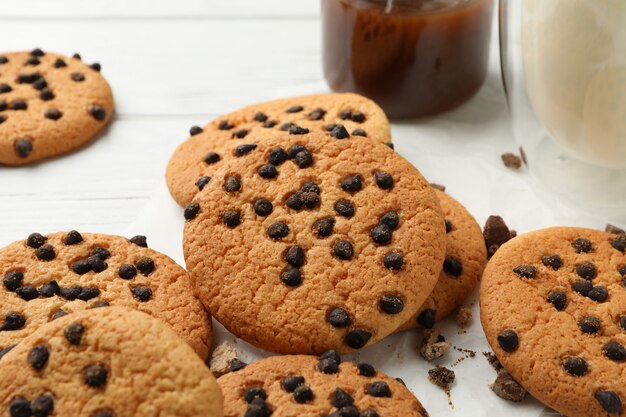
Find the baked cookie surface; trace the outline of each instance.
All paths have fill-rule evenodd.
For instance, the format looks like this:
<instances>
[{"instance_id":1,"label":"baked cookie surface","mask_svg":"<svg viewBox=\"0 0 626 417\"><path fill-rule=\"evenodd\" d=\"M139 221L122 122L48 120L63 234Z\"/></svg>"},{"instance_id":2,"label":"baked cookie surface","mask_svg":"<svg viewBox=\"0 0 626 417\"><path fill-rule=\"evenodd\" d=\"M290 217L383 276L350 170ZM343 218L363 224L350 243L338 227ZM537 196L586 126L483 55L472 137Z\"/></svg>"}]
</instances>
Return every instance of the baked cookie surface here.
<instances>
[{"instance_id":1,"label":"baked cookie surface","mask_svg":"<svg viewBox=\"0 0 626 417\"><path fill-rule=\"evenodd\" d=\"M220 389L210 371L187 344L160 321L140 312L119 306L79 312L59 319L40 327L0 360L2 375L0 379L0 415L10 417L35 416L75 416L98 417L130 416L143 417L153 416L192 417L198 416L221 417L223 407Z\"/></svg>"},{"instance_id":2,"label":"baked cookie surface","mask_svg":"<svg viewBox=\"0 0 626 417\"><path fill-rule=\"evenodd\" d=\"M183 338L204 359L208 356L211 342L211 325L210 318L194 294L189 278L185 270L168 257L146 247L145 237L138 236L131 240L121 237L72 231L45 235L34 233L25 241L18 241L0 250L0 349L10 347L35 331L39 327L64 315L87 309L111 305L137 309L162 320Z\"/></svg>"},{"instance_id":3,"label":"baked cookie surface","mask_svg":"<svg viewBox=\"0 0 626 417\"><path fill-rule=\"evenodd\" d=\"M15 165L24 165L74 150L92 139L109 121L113 112L113 99L111 90L107 82L101 74L99 64L86 65L77 57L72 58L36 49L30 52L0 53L0 164Z\"/></svg>"},{"instance_id":4,"label":"baked cookie surface","mask_svg":"<svg viewBox=\"0 0 626 417\"><path fill-rule=\"evenodd\" d=\"M436 322L452 314L473 292L479 282L486 264L486 248L480 226L463 205L446 193L436 189L435 192L438 198L444 214L446 225L446 256L438 281L429 298L420 309L416 316L403 325L399 330L421 327L432 328Z\"/></svg>"},{"instance_id":5,"label":"baked cookie surface","mask_svg":"<svg viewBox=\"0 0 626 417\"><path fill-rule=\"evenodd\" d=\"M481 320L488 340L499 360L509 373L535 397L564 415L574 417L625 416L626 384L626 236L580 228L556 227L533 232L514 238L501 247L487 265L481 284L480 294Z\"/></svg>"},{"instance_id":6,"label":"baked cookie surface","mask_svg":"<svg viewBox=\"0 0 626 417\"><path fill-rule=\"evenodd\" d=\"M362 96L354 94L336 94L332 93L273 100L252 105L222 116L208 124L203 128L193 127L190 132L192 136L180 145L172 156L167 168L166 179L170 192L175 200L182 206L187 205L209 177L236 153L236 146L247 143L254 143L279 131L284 131L296 133L306 129L312 132L321 132L330 137L366 137L385 143L391 143L391 136L389 123L383 111L372 101Z\"/></svg>"},{"instance_id":7,"label":"baked cookie surface","mask_svg":"<svg viewBox=\"0 0 626 417\"><path fill-rule=\"evenodd\" d=\"M407 161L381 143L359 139L331 140L319 133L302 135L295 139L285 132L249 148L238 157L226 162L185 211L184 253L189 272L201 301L228 330L252 344L274 352L319 354L329 349L346 352L372 344L394 331L416 313L436 283L444 259L445 233L444 219L434 192L418 171Z\"/></svg>"},{"instance_id":8,"label":"baked cookie surface","mask_svg":"<svg viewBox=\"0 0 626 417\"><path fill-rule=\"evenodd\" d=\"M254 362L239 370L220 377L218 382L225 398L224 417L260 416L286 417L305 416L320 416L335 417L346 416L369 417L399 416L428 417L428 414L417 399L402 383L375 370L373 366L363 363L342 363L335 352L326 352L321 358L307 355L297 355L272 357Z\"/></svg>"}]
</instances>

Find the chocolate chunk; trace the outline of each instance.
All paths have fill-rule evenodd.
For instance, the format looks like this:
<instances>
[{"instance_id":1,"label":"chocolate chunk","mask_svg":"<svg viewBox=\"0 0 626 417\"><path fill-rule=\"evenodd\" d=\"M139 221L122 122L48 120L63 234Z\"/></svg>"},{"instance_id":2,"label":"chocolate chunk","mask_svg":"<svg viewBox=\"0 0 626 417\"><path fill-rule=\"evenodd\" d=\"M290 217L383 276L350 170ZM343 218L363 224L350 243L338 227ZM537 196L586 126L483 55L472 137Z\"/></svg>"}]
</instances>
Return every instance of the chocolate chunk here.
<instances>
[{"instance_id":1,"label":"chocolate chunk","mask_svg":"<svg viewBox=\"0 0 626 417\"><path fill-rule=\"evenodd\" d=\"M333 230L335 223L335 219L332 217L328 217L326 218L320 219L314 222L313 227L313 234L318 238L322 238L330 236L333 232Z\"/></svg>"},{"instance_id":2,"label":"chocolate chunk","mask_svg":"<svg viewBox=\"0 0 626 417\"><path fill-rule=\"evenodd\" d=\"M285 391L290 393L294 392L297 387L305 383L305 378L302 376L290 376L282 379L282 386Z\"/></svg>"},{"instance_id":3,"label":"chocolate chunk","mask_svg":"<svg viewBox=\"0 0 626 417\"><path fill-rule=\"evenodd\" d=\"M231 124L230 124L228 120L223 120L218 123L218 129L221 130L229 130L233 128L234 126Z\"/></svg>"},{"instance_id":4,"label":"chocolate chunk","mask_svg":"<svg viewBox=\"0 0 626 417\"><path fill-rule=\"evenodd\" d=\"M582 280L577 280L579 281L575 281L572 285L572 289L576 292L586 297L592 289L593 287L592 283L590 281Z\"/></svg>"},{"instance_id":5,"label":"chocolate chunk","mask_svg":"<svg viewBox=\"0 0 626 417\"><path fill-rule=\"evenodd\" d=\"M303 250L299 245L295 245L290 247L285 251L284 256L285 261L289 264L294 267L300 267L304 264L305 260L305 255Z\"/></svg>"},{"instance_id":6,"label":"chocolate chunk","mask_svg":"<svg viewBox=\"0 0 626 417\"><path fill-rule=\"evenodd\" d=\"M260 199L255 202L253 207L256 214L263 217L267 216L272 213L273 209L273 205L269 200L265 199Z\"/></svg>"},{"instance_id":7,"label":"chocolate chunk","mask_svg":"<svg viewBox=\"0 0 626 417\"><path fill-rule=\"evenodd\" d=\"M341 188L345 191L352 192L356 192L361 190L362 188L362 184L361 177L358 175L353 175L342 180L340 186L341 184Z\"/></svg>"},{"instance_id":8,"label":"chocolate chunk","mask_svg":"<svg viewBox=\"0 0 626 417\"><path fill-rule=\"evenodd\" d=\"M305 385L300 385L294 390L293 394L294 400L299 403L304 403L312 401L314 396L313 392L310 387L309 387Z\"/></svg>"},{"instance_id":9,"label":"chocolate chunk","mask_svg":"<svg viewBox=\"0 0 626 417\"><path fill-rule=\"evenodd\" d=\"M69 301L72 301L77 299L82 290L82 286L70 286L72 287L61 288L60 291L60 296L65 299Z\"/></svg>"},{"instance_id":10,"label":"chocolate chunk","mask_svg":"<svg viewBox=\"0 0 626 417\"><path fill-rule=\"evenodd\" d=\"M253 120L259 122L264 122L268 120L268 116L266 115L262 112L257 112L254 116Z\"/></svg>"},{"instance_id":11,"label":"chocolate chunk","mask_svg":"<svg viewBox=\"0 0 626 417\"><path fill-rule=\"evenodd\" d=\"M576 238L572 243L572 247L575 249L576 253L587 253L591 252L592 248L592 244L590 240L585 238Z\"/></svg>"},{"instance_id":12,"label":"chocolate chunk","mask_svg":"<svg viewBox=\"0 0 626 417\"><path fill-rule=\"evenodd\" d=\"M379 303L382 311L388 314L398 314L403 311L404 304L401 298L396 296L388 295L383 295L380 299Z\"/></svg>"},{"instance_id":13,"label":"chocolate chunk","mask_svg":"<svg viewBox=\"0 0 626 417\"><path fill-rule=\"evenodd\" d=\"M150 300L152 296L152 291L149 287L143 286L137 286L131 288L131 291L133 295L138 301L142 302L146 302Z\"/></svg>"},{"instance_id":14,"label":"chocolate chunk","mask_svg":"<svg viewBox=\"0 0 626 417\"><path fill-rule=\"evenodd\" d=\"M44 394L38 397L31 403L31 407L32 411L34 417L47 417L53 413L54 409L54 399L49 395Z\"/></svg>"},{"instance_id":15,"label":"chocolate chunk","mask_svg":"<svg viewBox=\"0 0 626 417\"><path fill-rule=\"evenodd\" d=\"M260 167L257 172L258 172L259 176L260 176L265 179L273 179L277 177L278 176L278 172L276 168L273 164L268 163Z\"/></svg>"},{"instance_id":16,"label":"chocolate chunk","mask_svg":"<svg viewBox=\"0 0 626 417\"><path fill-rule=\"evenodd\" d=\"M586 374L588 370L588 364L583 358L574 356L567 356L562 360L562 365L565 370L572 375L577 376L582 376Z\"/></svg>"},{"instance_id":17,"label":"chocolate chunk","mask_svg":"<svg viewBox=\"0 0 626 417\"><path fill-rule=\"evenodd\" d=\"M5 347L6 348L0 349L0 360L4 356L14 348L18 345L16 344Z\"/></svg>"},{"instance_id":18,"label":"chocolate chunk","mask_svg":"<svg viewBox=\"0 0 626 417\"><path fill-rule=\"evenodd\" d=\"M68 313L61 309L59 309L51 316L50 321L53 321L59 318L66 316Z\"/></svg>"},{"instance_id":19,"label":"chocolate chunk","mask_svg":"<svg viewBox=\"0 0 626 417\"><path fill-rule=\"evenodd\" d=\"M257 144L241 144L236 147L235 151L235 155L236 157L240 157L244 156L248 154L252 151L257 148Z\"/></svg>"},{"instance_id":20,"label":"chocolate chunk","mask_svg":"<svg viewBox=\"0 0 626 417\"><path fill-rule=\"evenodd\" d=\"M387 269L394 270L399 270L403 267L404 260L402 255L396 252L389 252L384 256L383 261L384 265Z\"/></svg>"},{"instance_id":21,"label":"chocolate chunk","mask_svg":"<svg viewBox=\"0 0 626 417\"><path fill-rule=\"evenodd\" d=\"M54 248L49 244L45 244L37 249L36 252L36 256L39 260L44 261L51 261L51 260L55 259L56 255Z\"/></svg>"},{"instance_id":22,"label":"chocolate chunk","mask_svg":"<svg viewBox=\"0 0 626 417\"><path fill-rule=\"evenodd\" d=\"M608 298L608 291L605 287L601 286L594 286L589 292L587 296L592 300L601 303L601 302L605 302Z\"/></svg>"},{"instance_id":23,"label":"chocolate chunk","mask_svg":"<svg viewBox=\"0 0 626 417\"><path fill-rule=\"evenodd\" d=\"M434 310L430 309L424 309L417 317L417 322L422 326L427 329L431 329L433 328L436 321L436 314Z\"/></svg>"},{"instance_id":24,"label":"chocolate chunk","mask_svg":"<svg viewBox=\"0 0 626 417\"><path fill-rule=\"evenodd\" d=\"M375 376L376 372L375 367L367 363L365 363L361 362L357 364L358 371L359 369L359 374L366 377L371 377Z\"/></svg>"},{"instance_id":25,"label":"chocolate chunk","mask_svg":"<svg viewBox=\"0 0 626 417\"><path fill-rule=\"evenodd\" d=\"M188 204L185 209L184 212L184 218L187 220L193 220L197 216L200 211L200 204L196 202L191 202L193 203Z\"/></svg>"},{"instance_id":26,"label":"chocolate chunk","mask_svg":"<svg viewBox=\"0 0 626 417\"><path fill-rule=\"evenodd\" d=\"M561 258L559 255L555 254L554 255L550 255L542 257L542 264L546 266L551 268L556 271L560 269L563 263Z\"/></svg>"},{"instance_id":27,"label":"chocolate chunk","mask_svg":"<svg viewBox=\"0 0 626 417\"><path fill-rule=\"evenodd\" d=\"M330 132L331 137L333 137L337 139L343 139L348 138L351 136L350 135L345 127L346 126L340 125L342 124L338 124L333 126L332 130Z\"/></svg>"},{"instance_id":28,"label":"chocolate chunk","mask_svg":"<svg viewBox=\"0 0 626 417\"><path fill-rule=\"evenodd\" d=\"M483 235L486 243L487 248L494 246L498 247L506 242L511 239L511 233L509 229L503 219L499 216L490 216L487 220L483 231Z\"/></svg>"},{"instance_id":29,"label":"chocolate chunk","mask_svg":"<svg viewBox=\"0 0 626 417\"><path fill-rule=\"evenodd\" d=\"M202 191L207 184L211 181L211 177L207 176L202 176L195 182L195 186L197 187L199 191Z\"/></svg>"},{"instance_id":30,"label":"chocolate chunk","mask_svg":"<svg viewBox=\"0 0 626 417\"><path fill-rule=\"evenodd\" d=\"M228 176L225 180L224 185L224 189L229 192L236 192L240 191L241 187L241 184L240 179L234 176Z\"/></svg>"},{"instance_id":31,"label":"chocolate chunk","mask_svg":"<svg viewBox=\"0 0 626 417\"><path fill-rule=\"evenodd\" d=\"M41 370L47 363L50 356L50 353L48 349L45 345L41 344L36 346L29 351L28 357L29 365L36 370Z\"/></svg>"},{"instance_id":32,"label":"chocolate chunk","mask_svg":"<svg viewBox=\"0 0 626 417\"><path fill-rule=\"evenodd\" d=\"M83 73L78 72L74 72L70 74L71 81L72 80L76 82L81 82L85 80L85 77Z\"/></svg>"},{"instance_id":33,"label":"chocolate chunk","mask_svg":"<svg viewBox=\"0 0 626 417\"><path fill-rule=\"evenodd\" d=\"M508 329L500 333L497 337L498 342L500 346L504 351L508 352L512 352L516 350L519 344L519 339L517 334L514 330Z\"/></svg>"},{"instance_id":34,"label":"chocolate chunk","mask_svg":"<svg viewBox=\"0 0 626 417\"><path fill-rule=\"evenodd\" d=\"M91 256L95 256L99 257L103 261L107 259L111 256L109 251L106 248L102 247L97 247L91 252Z\"/></svg>"},{"instance_id":35,"label":"chocolate chunk","mask_svg":"<svg viewBox=\"0 0 626 417\"><path fill-rule=\"evenodd\" d=\"M88 301L99 296L100 295L100 291L98 288L94 287L83 287L77 297L80 300L84 301Z\"/></svg>"},{"instance_id":36,"label":"chocolate chunk","mask_svg":"<svg viewBox=\"0 0 626 417\"><path fill-rule=\"evenodd\" d=\"M8 291L16 291L22 284L24 277L23 273L18 271L13 271L15 272L10 272L5 275L3 279L3 283L5 287Z\"/></svg>"},{"instance_id":37,"label":"chocolate chunk","mask_svg":"<svg viewBox=\"0 0 626 417\"><path fill-rule=\"evenodd\" d=\"M626 235L619 235L619 236L613 239L611 243L612 247L617 250L623 253L626 253Z\"/></svg>"},{"instance_id":38,"label":"chocolate chunk","mask_svg":"<svg viewBox=\"0 0 626 417\"><path fill-rule=\"evenodd\" d=\"M513 271L516 274L521 278L535 279L537 273L537 269L535 266L531 265L519 265L514 268Z\"/></svg>"},{"instance_id":39,"label":"chocolate chunk","mask_svg":"<svg viewBox=\"0 0 626 417\"><path fill-rule=\"evenodd\" d=\"M349 201L345 199L341 199L336 202L334 206L335 211L341 216L348 218L352 217L355 213L355 209L353 204Z\"/></svg>"},{"instance_id":40,"label":"chocolate chunk","mask_svg":"<svg viewBox=\"0 0 626 417\"><path fill-rule=\"evenodd\" d=\"M268 162L273 165L277 166L280 165L286 161L289 157L288 153L281 147L275 147L270 150L270 152L268 158Z\"/></svg>"},{"instance_id":41,"label":"chocolate chunk","mask_svg":"<svg viewBox=\"0 0 626 417\"><path fill-rule=\"evenodd\" d=\"M268 227L267 233L270 238L277 240L281 239L287 236L289 232L289 226L283 222L275 222Z\"/></svg>"},{"instance_id":42,"label":"chocolate chunk","mask_svg":"<svg viewBox=\"0 0 626 417\"><path fill-rule=\"evenodd\" d=\"M5 316L4 323L0 327L0 331L12 331L21 329L25 325L26 321L24 316L16 312L10 312Z\"/></svg>"},{"instance_id":43,"label":"chocolate chunk","mask_svg":"<svg viewBox=\"0 0 626 417\"><path fill-rule=\"evenodd\" d=\"M221 159L220 155L214 152L210 152L206 154L204 158L204 162L208 165L214 164L220 161Z\"/></svg>"},{"instance_id":44,"label":"chocolate chunk","mask_svg":"<svg viewBox=\"0 0 626 417\"><path fill-rule=\"evenodd\" d=\"M235 358L231 360L230 365L230 370L231 372L235 372L242 369L248 364L242 361L237 358Z\"/></svg>"},{"instance_id":45,"label":"chocolate chunk","mask_svg":"<svg viewBox=\"0 0 626 417\"><path fill-rule=\"evenodd\" d=\"M153 259L146 257L144 257L139 260L136 265L138 270L145 276L147 276L151 274L155 269L155 264Z\"/></svg>"},{"instance_id":46,"label":"chocolate chunk","mask_svg":"<svg viewBox=\"0 0 626 417\"><path fill-rule=\"evenodd\" d=\"M346 335L345 342L348 346L354 349L359 349L365 346L370 339L372 335L369 331L364 330L360 329L356 329L351 331Z\"/></svg>"},{"instance_id":47,"label":"chocolate chunk","mask_svg":"<svg viewBox=\"0 0 626 417\"><path fill-rule=\"evenodd\" d=\"M123 279L129 280L134 278L137 274L137 270L136 270L135 266L128 264L122 264L118 270L118 276Z\"/></svg>"},{"instance_id":48,"label":"chocolate chunk","mask_svg":"<svg viewBox=\"0 0 626 417\"><path fill-rule=\"evenodd\" d=\"M96 120L99 121L103 121L106 117L106 110L101 106L96 104L89 106L89 112L92 117Z\"/></svg>"},{"instance_id":49,"label":"chocolate chunk","mask_svg":"<svg viewBox=\"0 0 626 417\"><path fill-rule=\"evenodd\" d=\"M91 268L91 270L95 272L95 273L99 273L107 269L108 265L98 256L92 256L87 259L87 261Z\"/></svg>"},{"instance_id":50,"label":"chocolate chunk","mask_svg":"<svg viewBox=\"0 0 626 417\"><path fill-rule=\"evenodd\" d=\"M15 150L17 155L22 158L26 158L30 155L33 150L33 145L31 140L26 138L20 138L22 139L18 139L15 143Z\"/></svg>"},{"instance_id":51,"label":"chocolate chunk","mask_svg":"<svg viewBox=\"0 0 626 417\"><path fill-rule=\"evenodd\" d=\"M380 224L373 228L370 233L372 240L376 243L382 245L388 244L392 238L392 232L390 228L385 224Z\"/></svg>"},{"instance_id":52,"label":"chocolate chunk","mask_svg":"<svg viewBox=\"0 0 626 417\"><path fill-rule=\"evenodd\" d=\"M548 294L547 301L553 305L557 311L563 311L565 308L567 304L567 297L565 293L561 291L553 291Z\"/></svg>"},{"instance_id":53,"label":"chocolate chunk","mask_svg":"<svg viewBox=\"0 0 626 417\"><path fill-rule=\"evenodd\" d=\"M60 59L62 58L57 58L54 63L53 66L58 69L58 68L62 68L67 66L67 65L64 60Z\"/></svg>"},{"instance_id":54,"label":"chocolate chunk","mask_svg":"<svg viewBox=\"0 0 626 417\"><path fill-rule=\"evenodd\" d=\"M2 94L7 93L12 91L12 87L9 84L5 83L0 83L0 94Z\"/></svg>"},{"instance_id":55,"label":"chocolate chunk","mask_svg":"<svg viewBox=\"0 0 626 417\"><path fill-rule=\"evenodd\" d=\"M289 127L288 131L290 135L302 135L310 133L308 128L304 128L300 126L293 124Z\"/></svg>"},{"instance_id":56,"label":"chocolate chunk","mask_svg":"<svg viewBox=\"0 0 626 417\"><path fill-rule=\"evenodd\" d=\"M244 391L244 396L243 394L244 399L247 403L251 403L254 399L259 398L263 399L263 400L267 399L267 394L263 388L259 386L253 386L248 388Z\"/></svg>"},{"instance_id":57,"label":"chocolate chunk","mask_svg":"<svg viewBox=\"0 0 626 417\"><path fill-rule=\"evenodd\" d=\"M379 188L387 190L393 188L394 182L393 177L389 173L381 171L379 171L374 174L376 183Z\"/></svg>"},{"instance_id":58,"label":"chocolate chunk","mask_svg":"<svg viewBox=\"0 0 626 417\"><path fill-rule=\"evenodd\" d=\"M248 135L249 131L245 129L241 129L239 130L234 132L231 136L232 138L237 139L242 139L246 137Z\"/></svg>"},{"instance_id":59,"label":"chocolate chunk","mask_svg":"<svg viewBox=\"0 0 626 417\"><path fill-rule=\"evenodd\" d=\"M146 248L149 246L147 244L147 240L146 236L140 235L136 235L130 239L130 242L138 246Z\"/></svg>"},{"instance_id":60,"label":"chocolate chunk","mask_svg":"<svg viewBox=\"0 0 626 417\"><path fill-rule=\"evenodd\" d=\"M491 388L495 394L504 399L515 402L519 402L525 399L527 395L526 390L518 383L514 380L508 372L501 370L498 374L497 378Z\"/></svg>"},{"instance_id":61,"label":"chocolate chunk","mask_svg":"<svg viewBox=\"0 0 626 417\"><path fill-rule=\"evenodd\" d=\"M295 156L295 161L297 166L302 169L310 167L313 163L313 157L311 153L306 149L301 150L303 151L298 152Z\"/></svg>"},{"instance_id":62,"label":"chocolate chunk","mask_svg":"<svg viewBox=\"0 0 626 417\"><path fill-rule=\"evenodd\" d=\"M90 365L83 370L83 379L84 383L93 388L99 388L106 384L108 377L108 371L103 366L99 365Z\"/></svg>"},{"instance_id":63,"label":"chocolate chunk","mask_svg":"<svg viewBox=\"0 0 626 417\"><path fill-rule=\"evenodd\" d=\"M463 268L462 264L460 260L453 257L447 257L444 261L443 266L443 270L449 275L457 279L463 272Z\"/></svg>"},{"instance_id":64,"label":"chocolate chunk","mask_svg":"<svg viewBox=\"0 0 626 417\"><path fill-rule=\"evenodd\" d=\"M326 114L325 110L321 108L317 108L309 113L308 116L310 120L314 121L318 121L322 119L323 119Z\"/></svg>"},{"instance_id":65,"label":"chocolate chunk","mask_svg":"<svg viewBox=\"0 0 626 417\"><path fill-rule=\"evenodd\" d=\"M612 340L608 342L603 346L603 354L610 359L614 361L622 361L626 360L626 348L622 345L616 341Z\"/></svg>"},{"instance_id":66,"label":"chocolate chunk","mask_svg":"<svg viewBox=\"0 0 626 417\"><path fill-rule=\"evenodd\" d=\"M72 266L72 271L76 273L77 274L82 275L87 273L91 271L91 266L89 262L85 259L79 259L79 260L75 262Z\"/></svg>"},{"instance_id":67,"label":"chocolate chunk","mask_svg":"<svg viewBox=\"0 0 626 417\"><path fill-rule=\"evenodd\" d=\"M512 153L505 153L501 155L501 158L506 168L518 169L521 168L522 162L521 158L518 156Z\"/></svg>"},{"instance_id":68,"label":"chocolate chunk","mask_svg":"<svg viewBox=\"0 0 626 417\"><path fill-rule=\"evenodd\" d=\"M55 96L53 92L48 88L43 88L45 89L42 89L39 95L39 98L44 101L49 101L55 98Z\"/></svg>"},{"instance_id":69,"label":"chocolate chunk","mask_svg":"<svg viewBox=\"0 0 626 417\"><path fill-rule=\"evenodd\" d=\"M339 307L334 307L328 314L327 320L333 327L340 328L345 328L351 325L352 321L347 311Z\"/></svg>"},{"instance_id":70,"label":"chocolate chunk","mask_svg":"<svg viewBox=\"0 0 626 417\"><path fill-rule=\"evenodd\" d=\"M333 252L338 259L345 260L351 260L354 255L354 250L352 245L349 241L345 240L341 240L334 244L333 248Z\"/></svg>"},{"instance_id":71,"label":"chocolate chunk","mask_svg":"<svg viewBox=\"0 0 626 417\"><path fill-rule=\"evenodd\" d=\"M237 210L226 210L223 215L223 221L228 227L233 228L237 226L241 223L241 213Z\"/></svg>"},{"instance_id":72,"label":"chocolate chunk","mask_svg":"<svg viewBox=\"0 0 626 417\"><path fill-rule=\"evenodd\" d=\"M382 381L376 381L368 386L366 390L367 394L376 397L391 397L391 392L390 388L386 382Z\"/></svg>"},{"instance_id":73,"label":"chocolate chunk","mask_svg":"<svg viewBox=\"0 0 626 417\"><path fill-rule=\"evenodd\" d=\"M608 390L600 390L595 392L594 396L599 403L606 412L612 414L617 414L621 413L622 409L622 402L619 396L615 392Z\"/></svg>"},{"instance_id":74,"label":"chocolate chunk","mask_svg":"<svg viewBox=\"0 0 626 417\"><path fill-rule=\"evenodd\" d=\"M291 267L282 272L280 276L281 281L286 285L290 287L294 287L299 286L302 282L302 275L299 269Z\"/></svg>"},{"instance_id":75,"label":"chocolate chunk","mask_svg":"<svg viewBox=\"0 0 626 417\"><path fill-rule=\"evenodd\" d=\"M594 316L584 316L579 320L578 324L581 331L587 334L594 334L598 333L601 329L601 324L600 319Z\"/></svg>"},{"instance_id":76,"label":"chocolate chunk","mask_svg":"<svg viewBox=\"0 0 626 417\"><path fill-rule=\"evenodd\" d=\"M29 402L22 398L19 397L12 400L9 406L9 413L11 417L32 417L32 410Z\"/></svg>"},{"instance_id":77,"label":"chocolate chunk","mask_svg":"<svg viewBox=\"0 0 626 417\"><path fill-rule=\"evenodd\" d=\"M330 402L333 407L340 408L350 406L354 404L354 399L345 391L340 388L336 388L333 392L331 397Z\"/></svg>"},{"instance_id":78,"label":"chocolate chunk","mask_svg":"<svg viewBox=\"0 0 626 417\"><path fill-rule=\"evenodd\" d=\"M64 335L67 341L71 344L76 346L80 345L85 328L82 324L76 322L67 326L64 330Z\"/></svg>"},{"instance_id":79,"label":"chocolate chunk","mask_svg":"<svg viewBox=\"0 0 626 417\"><path fill-rule=\"evenodd\" d=\"M26 101L21 99L17 99L13 101L12 101L10 105L9 104L9 109L14 110L20 110L18 111L26 110L28 109L28 105Z\"/></svg>"},{"instance_id":80,"label":"chocolate chunk","mask_svg":"<svg viewBox=\"0 0 626 417\"><path fill-rule=\"evenodd\" d=\"M39 297L39 293L37 289L33 286L29 285L27 285L17 289L15 292L23 299L26 301L30 301Z\"/></svg>"}]
</instances>

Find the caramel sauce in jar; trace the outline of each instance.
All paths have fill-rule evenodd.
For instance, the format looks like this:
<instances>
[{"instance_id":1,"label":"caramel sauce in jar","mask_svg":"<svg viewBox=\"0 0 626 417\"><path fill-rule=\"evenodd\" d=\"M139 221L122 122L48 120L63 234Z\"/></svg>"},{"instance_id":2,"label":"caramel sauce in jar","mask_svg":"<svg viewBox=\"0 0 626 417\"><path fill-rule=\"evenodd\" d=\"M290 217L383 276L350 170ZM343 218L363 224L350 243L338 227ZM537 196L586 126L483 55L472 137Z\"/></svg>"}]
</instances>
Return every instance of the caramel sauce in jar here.
<instances>
[{"instance_id":1,"label":"caramel sauce in jar","mask_svg":"<svg viewBox=\"0 0 626 417\"><path fill-rule=\"evenodd\" d=\"M326 80L334 91L360 93L376 101L390 117L414 117L432 115L452 109L462 104L478 91L486 78L492 24L493 0L321 0L323 31L323 63Z\"/></svg>"}]
</instances>

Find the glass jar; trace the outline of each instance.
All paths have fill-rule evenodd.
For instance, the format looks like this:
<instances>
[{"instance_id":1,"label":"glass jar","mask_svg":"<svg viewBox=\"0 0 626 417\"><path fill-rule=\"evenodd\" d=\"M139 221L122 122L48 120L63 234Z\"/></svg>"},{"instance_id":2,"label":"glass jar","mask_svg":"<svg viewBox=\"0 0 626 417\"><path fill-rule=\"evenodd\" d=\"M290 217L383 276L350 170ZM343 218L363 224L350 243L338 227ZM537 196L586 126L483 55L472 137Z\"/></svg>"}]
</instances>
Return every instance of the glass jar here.
<instances>
[{"instance_id":1,"label":"glass jar","mask_svg":"<svg viewBox=\"0 0 626 417\"><path fill-rule=\"evenodd\" d=\"M411 117L431 115L457 107L474 95L482 85L486 77L492 22L493 0L322 0L323 46L323 64L326 80L334 91L360 93L376 101L390 117Z\"/></svg>"}]
</instances>

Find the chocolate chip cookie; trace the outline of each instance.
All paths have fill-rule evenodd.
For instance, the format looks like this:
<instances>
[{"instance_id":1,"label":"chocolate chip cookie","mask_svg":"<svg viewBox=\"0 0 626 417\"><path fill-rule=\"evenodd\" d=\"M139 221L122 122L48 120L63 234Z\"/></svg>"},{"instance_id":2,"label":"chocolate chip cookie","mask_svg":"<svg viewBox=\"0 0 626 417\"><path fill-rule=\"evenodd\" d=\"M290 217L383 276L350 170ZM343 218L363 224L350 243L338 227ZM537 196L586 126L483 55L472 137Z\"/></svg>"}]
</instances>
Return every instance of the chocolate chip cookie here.
<instances>
[{"instance_id":1,"label":"chocolate chip cookie","mask_svg":"<svg viewBox=\"0 0 626 417\"><path fill-rule=\"evenodd\" d=\"M259 347L276 352L319 354L329 349L346 352L372 344L386 336L415 315L434 287L444 262L445 240L444 218L434 192L418 171L410 163L381 143L357 138L328 140L323 133L313 132L293 140L288 133L278 133L222 165L211 181L185 209L184 251L188 269L200 298L214 316L234 334Z\"/></svg>"},{"instance_id":2,"label":"chocolate chip cookie","mask_svg":"<svg viewBox=\"0 0 626 417\"><path fill-rule=\"evenodd\" d=\"M338 354L332 350L319 357L303 355L279 356L256 361L242 369L220 377L218 383L225 397L224 417L268 417L316 416L331 417L353 416L358 417L398 416L428 417L428 413L410 391L399 381L385 375L368 363L342 363Z\"/></svg>"},{"instance_id":3,"label":"chocolate chip cookie","mask_svg":"<svg viewBox=\"0 0 626 417\"><path fill-rule=\"evenodd\" d=\"M137 417L160 416L180 417L193 416L222 417L223 403L220 389L210 371L188 345L160 321L138 311L119 307L111 307L106 309L86 310L59 319L41 326L1 359L2 378L0 378L0 415L10 417L84 416L94 417L133 416Z\"/></svg>"},{"instance_id":4,"label":"chocolate chip cookie","mask_svg":"<svg viewBox=\"0 0 626 417\"><path fill-rule=\"evenodd\" d=\"M488 340L499 360L509 373L536 398L564 415L575 417L623 416L625 412L626 390L626 258L626 236L580 228L557 227L532 232L513 239L502 246L487 265L481 285L480 299L481 319Z\"/></svg>"},{"instance_id":5,"label":"chocolate chip cookie","mask_svg":"<svg viewBox=\"0 0 626 417\"><path fill-rule=\"evenodd\" d=\"M166 174L166 179L170 192L175 200L182 206L188 204L196 193L205 186L222 164L244 151L238 147L256 144L261 139L281 131L289 133L295 142L299 136L308 132L323 132L325 136L339 139L367 137L391 145L390 130L388 121L383 111L372 101L356 94L323 94L274 100L248 106L220 117L202 128L195 126L190 129L191 137L181 144L170 159Z\"/></svg>"},{"instance_id":6,"label":"chocolate chip cookie","mask_svg":"<svg viewBox=\"0 0 626 417\"><path fill-rule=\"evenodd\" d=\"M113 99L110 87L100 72L100 64L96 63L89 65L81 61L77 54L72 58L36 49L30 52L0 53L0 164L15 165L24 165L74 150L90 140L107 124L113 114Z\"/></svg>"},{"instance_id":7,"label":"chocolate chip cookie","mask_svg":"<svg viewBox=\"0 0 626 417\"><path fill-rule=\"evenodd\" d=\"M446 230L446 255L438 281L433 291L416 316L403 325L399 330L404 330L421 326L432 329L436 321L443 319L455 311L472 294L482 275L486 262L486 248L480 227L473 217L462 204L444 192L435 190L444 214Z\"/></svg>"},{"instance_id":8,"label":"chocolate chip cookie","mask_svg":"<svg viewBox=\"0 0 626 417\"><path fill-rule=\"evenodd\" d=\"M56 233L45 236L34 232L24 241L18 241L0 250L0 350L11 347L43 325L65 315L79 311L116 305L140 310L162 320L191 345L204 360L208 356L211 340L211 319L195 296L186 271L167 256L147 248L145 236L136 236L130 240L120 237L71 231L66 233Z\"/></svg>"}]
</instances>

